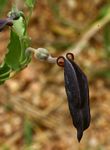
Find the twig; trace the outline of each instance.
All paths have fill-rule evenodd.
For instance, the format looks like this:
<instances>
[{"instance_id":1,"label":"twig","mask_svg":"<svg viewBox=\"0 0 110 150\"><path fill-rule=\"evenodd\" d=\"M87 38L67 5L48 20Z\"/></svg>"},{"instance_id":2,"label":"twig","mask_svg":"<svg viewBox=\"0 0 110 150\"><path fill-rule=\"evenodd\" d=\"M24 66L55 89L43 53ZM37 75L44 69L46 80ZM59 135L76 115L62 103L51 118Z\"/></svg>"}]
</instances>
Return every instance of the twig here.
<instances>
[{"instance_id":1,"label":"twig","mask_svg":"<svg viewBox=\"0 0 110 150\"><path fill-rule=\"evenodd\" d=\"M82 35L81 39L77 42L75 46L71 46L67 51L65 51L62 55L66 56L64 55L69 52L73 52L75 54L73 55L78 55L87 45L89 41L94 35L96 33L105 25L110 21L110 15L108 12L108 15L107 15L100 20L96 22ZM30 47L25 51L30 52L28 51L33 52L34 52L35 59L36 58L40 60L46 61L50 63L56 63L57 57L53 57L49 54L48 50L44 49L45 48L41 48L35 49Z\"/></svg>"},{"instance_id":2,"label":"twig","mask_svg":"<svg viewBox=\"0 0 110 150\"><path fill-rule=\"evenodd\" d=\"M93 37L96 32L97 32L105 25L110 21L110 14L108 13L104 18L96 22L86 31L84 35L82 35L81 39L77 42L75 46L71 46L68 50L63 53L64 56L67 52L74 52L75 55L78 55L87 45L91 37Z\"/></svg>"}]
</instances>

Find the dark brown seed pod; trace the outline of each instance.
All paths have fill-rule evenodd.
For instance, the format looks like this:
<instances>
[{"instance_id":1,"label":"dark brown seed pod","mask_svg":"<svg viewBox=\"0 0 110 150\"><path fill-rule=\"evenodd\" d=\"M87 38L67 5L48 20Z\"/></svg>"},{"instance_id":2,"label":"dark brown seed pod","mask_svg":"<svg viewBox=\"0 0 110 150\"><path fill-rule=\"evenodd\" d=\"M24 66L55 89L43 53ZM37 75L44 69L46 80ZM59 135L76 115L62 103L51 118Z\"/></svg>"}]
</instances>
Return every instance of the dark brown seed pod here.
<instances>
[{"instance_id":1,"label":"dark brown seed pod","mask_svg":"<svg viewBox=\"0 0 110 150\"><path fill-rule=\"evenodd\" d=\"M84 130L88 128L90 124L91 117L90 115L90 111L89 96L89 91L88 82L87 78L85 74L80 68L74 61L71 61L71 62L74 67L77 77L80 91L81 101L81 107L83 115L83 119L84 121L83 126Z\"/></svg>"},{"instance_id":2,"label":"dark brown seed pod","mask_svg":"<svg viewBox=\"0 0 110 150\"><path fill-rule=\"evenodd\" d=\"M64 76L65 84L65 88L67 95L68 102L70 113L72 117L73 124L77 130L77 135L78 141L80 141L83 134L83 124L82 113L80 109L81 102L80 91L77 78L75 71L72 65L68 59L64 59Z\"/></svg>"},{"instance_id":3,"label":"dark brown seed pod","mask_svg":"<svg viewBox=\"0 0 110 150\"><path fill-rule=\"evenodd\" d=\"M65 88L67 96L70 113L72 118L73 124L77 130L77 138L80 143L80 141L83 135L83 131L87 129L89 127L90 123L90 113L89 98L89 94L88 81L86 76L82 70L80 68L74 61L74 55L71 53L67 53L66 56L66 58L62 56L58 57L57 62L58 65L62 67L64 67L64 74Z\"/></svg>"},{"instance_id":4,"label":"dark brown seed pod","mask_svg":"<svg viewBox=\"0 0 110 150\"><path fill-rule=\"evenodd\" d=\"M75 107L79 108L81 104L80 90L79 87L77 78L76 73L71 63L66 59L64 59L64 71L65 85L66 90L68 98L69 99L71 100L69 101L73 101L73 102L75 106ZM74 98L74 102L73 100Z\"/></svg>"},{"instance_id":5,"label":"dark brown seed pod","mask_svg":"<svg viewBox=\"0 0 110 150\"><path fill-rule=\"evenodd\" d=\"M57 58L57 62L58 66L63 67L64 67L64 59L66 59L62 56L60 56Z\"/></svg>"}]
</instances>

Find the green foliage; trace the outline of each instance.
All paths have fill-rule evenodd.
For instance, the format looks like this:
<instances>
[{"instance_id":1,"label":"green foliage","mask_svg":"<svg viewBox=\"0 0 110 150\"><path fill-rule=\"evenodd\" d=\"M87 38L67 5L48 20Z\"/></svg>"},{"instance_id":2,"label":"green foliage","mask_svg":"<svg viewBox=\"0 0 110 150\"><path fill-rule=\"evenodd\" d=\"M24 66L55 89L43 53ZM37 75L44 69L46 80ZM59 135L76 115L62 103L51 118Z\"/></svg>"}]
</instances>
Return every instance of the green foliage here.
<instances>
[{"instance_id":1,"label":"green foliage","mask_svg":"<svg viewBox=\"0 0 110 150\"><path fill-rule=\"evenodd\" d=\"M29 20L31 16L33 7L34 7L35 1L36 0L27 0L25 1L29 8L30 15L25 17L24 13L13 8L12 9L10 13L9 11L9 14L14 13L20 15L21 16L17 18L19 19L13 21L13 25L10 31L10 39L9 43L7 47L7 52L5 56L4 60L0 67L0 84L3 84L6 80L10 78L12 73L14 72L14 74L27 66L31 59L31 57L30 53L26 53L26 48L29 47L30 43L30 37L28 36L27 29L29 21ZM4 2L3 0L2 2ZM1 5L0 7L2 7ZM27 19L28 21L26 21Z\"/></svg>"},{"instance_id":2,"label":"green foliage","mask_svg":"<svg viewBox=\"0 0 110 150\"><path fill-rule=\"evenodd\" d=\"M25 51L26 49L29 45L29 40L26 39L30 38L28 36L26 37L27 32L23 32L26 30L26 26L24 23L24 27L23 24L24 22L25 24L25 21L21 21L21 16L20 18L20 22L19 20L15 21L14 20L14 25L10 32L10 41L7 48L8 50L5 57L4 62L0 69L0 82L1 84L10 77L10 73L13 71L18 71L25 67L30 61L31 56L26 55ZM22 28L19 28L20 27ZM18 30L19 29L21 30ZM18 32L19 31L21 32Z\"/></svg>"},{"instance_id":3,"label":"green foliage","mask_svg":"<svg viewBox=\"0 0 110 150\"><path fill-rule=\"evenodd\" d=\"M27 118L26 118L24 122L24 138L26 145L30 145L32 143L33 129L33 125L31 121Z\"/></svg>"},{"instance_id":4,"label":"green foliage","mask_svg":"<svg viewBox=\"0 0 110 150\"><path fill-rule=\"evenodd\" d=\"M14 31L18 34L19 37L21 37L26 33L24 33L26 29L25 26L25 22L23 18L24 17L20 17L19 19L14 21L13 27Z\"/></svg>"},{"instance_id":5,"label":"green foliage","mask_svg":"<svg viewBox=\"0 0 110 150\"><path fill-rule=\"evenodd\" d=\"M9 0L0 0L0 17L1 15L1 14L8 1Z\"/></svg>"},{"instance_id":6,"label":"green foliage","mask_svg":"<svg viewBox=\"0 0 110 150\"><path fill-rule=\"evenodd\" d=\"M6 54L5 61L8 66L13 70L15 70L15 71L19 69L20 63L21 50L21 46L19 37L16 32L15 32L12 30L11 29L10 42L8 46L8 53Z\"/></svg>"},{"instance_id":7,"label":"green foliage","mask_svg":"<svg viewBox=\"0 0 110 150\"><path fill-rule=\"evenodd\" d=\"M0 84L3 84L5 80L7 80L8 79L11 72L11 68L5 63L3 63L0 68Z\"/></svg>"}]
</instances>

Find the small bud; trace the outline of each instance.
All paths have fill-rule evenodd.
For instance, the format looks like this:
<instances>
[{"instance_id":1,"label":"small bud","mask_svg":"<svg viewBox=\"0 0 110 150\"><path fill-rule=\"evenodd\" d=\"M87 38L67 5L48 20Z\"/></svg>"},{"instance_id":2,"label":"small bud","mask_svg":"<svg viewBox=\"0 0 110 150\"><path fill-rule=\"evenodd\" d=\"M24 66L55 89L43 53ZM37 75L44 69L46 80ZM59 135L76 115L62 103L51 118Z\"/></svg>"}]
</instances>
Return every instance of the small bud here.
<instances>
[{"instance_id":1,"label":"small bud","mask_svg":"<svg viewBox=\"0 0 110 150\"><path fill-rule=\"evenodd\" d=\"M43 48L39 48L37 49L36 50L34 56L38 59L42 61L44 61L48 59L49 55L49 53L47 49Z\"/></svg>"},{"instance_id":2,"label":"small bud","mask_svg":"<svg viewBox=\"0 0 110 150\"><path fill-rule=\"evenodd\" d=\"M43 48L39 48L37 49L30 47L29 46L26 50L26 55L30 55L30 52L33 52L34 53L34 57L39 60L41 61L45 61L51 63L56 63L57 59L56 57L52 57L49 53L47 49Z\"/></svg>"},{"instance_id":3,"label":"small bud","mask_svg":"<svg viewBox=\"0 0 110 150\"><path fill-rule=\"evenodd\" d=\"M23 17L23 13L20 11L12 11L8 13L8 17L13 20L18 20L22 15Z\"/></svg>"}]
</instances>

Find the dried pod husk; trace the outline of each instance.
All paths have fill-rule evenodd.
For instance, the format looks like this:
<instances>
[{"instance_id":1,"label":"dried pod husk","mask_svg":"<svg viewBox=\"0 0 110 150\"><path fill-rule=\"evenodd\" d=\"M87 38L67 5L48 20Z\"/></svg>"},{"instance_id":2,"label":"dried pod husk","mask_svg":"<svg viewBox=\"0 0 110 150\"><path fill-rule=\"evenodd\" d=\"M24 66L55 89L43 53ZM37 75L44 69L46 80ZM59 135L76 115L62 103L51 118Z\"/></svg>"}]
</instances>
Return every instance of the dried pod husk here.
<instances>
[{"instance_id":1,"label":"dried pod husk","mask_svg":"<svg viewBox=\"0 0 110 150\"><path fill-rule=\"evenodd\" d=\"M9 19L11 18L7 18L5 19L1 19L0 22L0 33L8 24L8 26L12 26L13 24L13 20Z\"/></svg>"}]
</instances>

